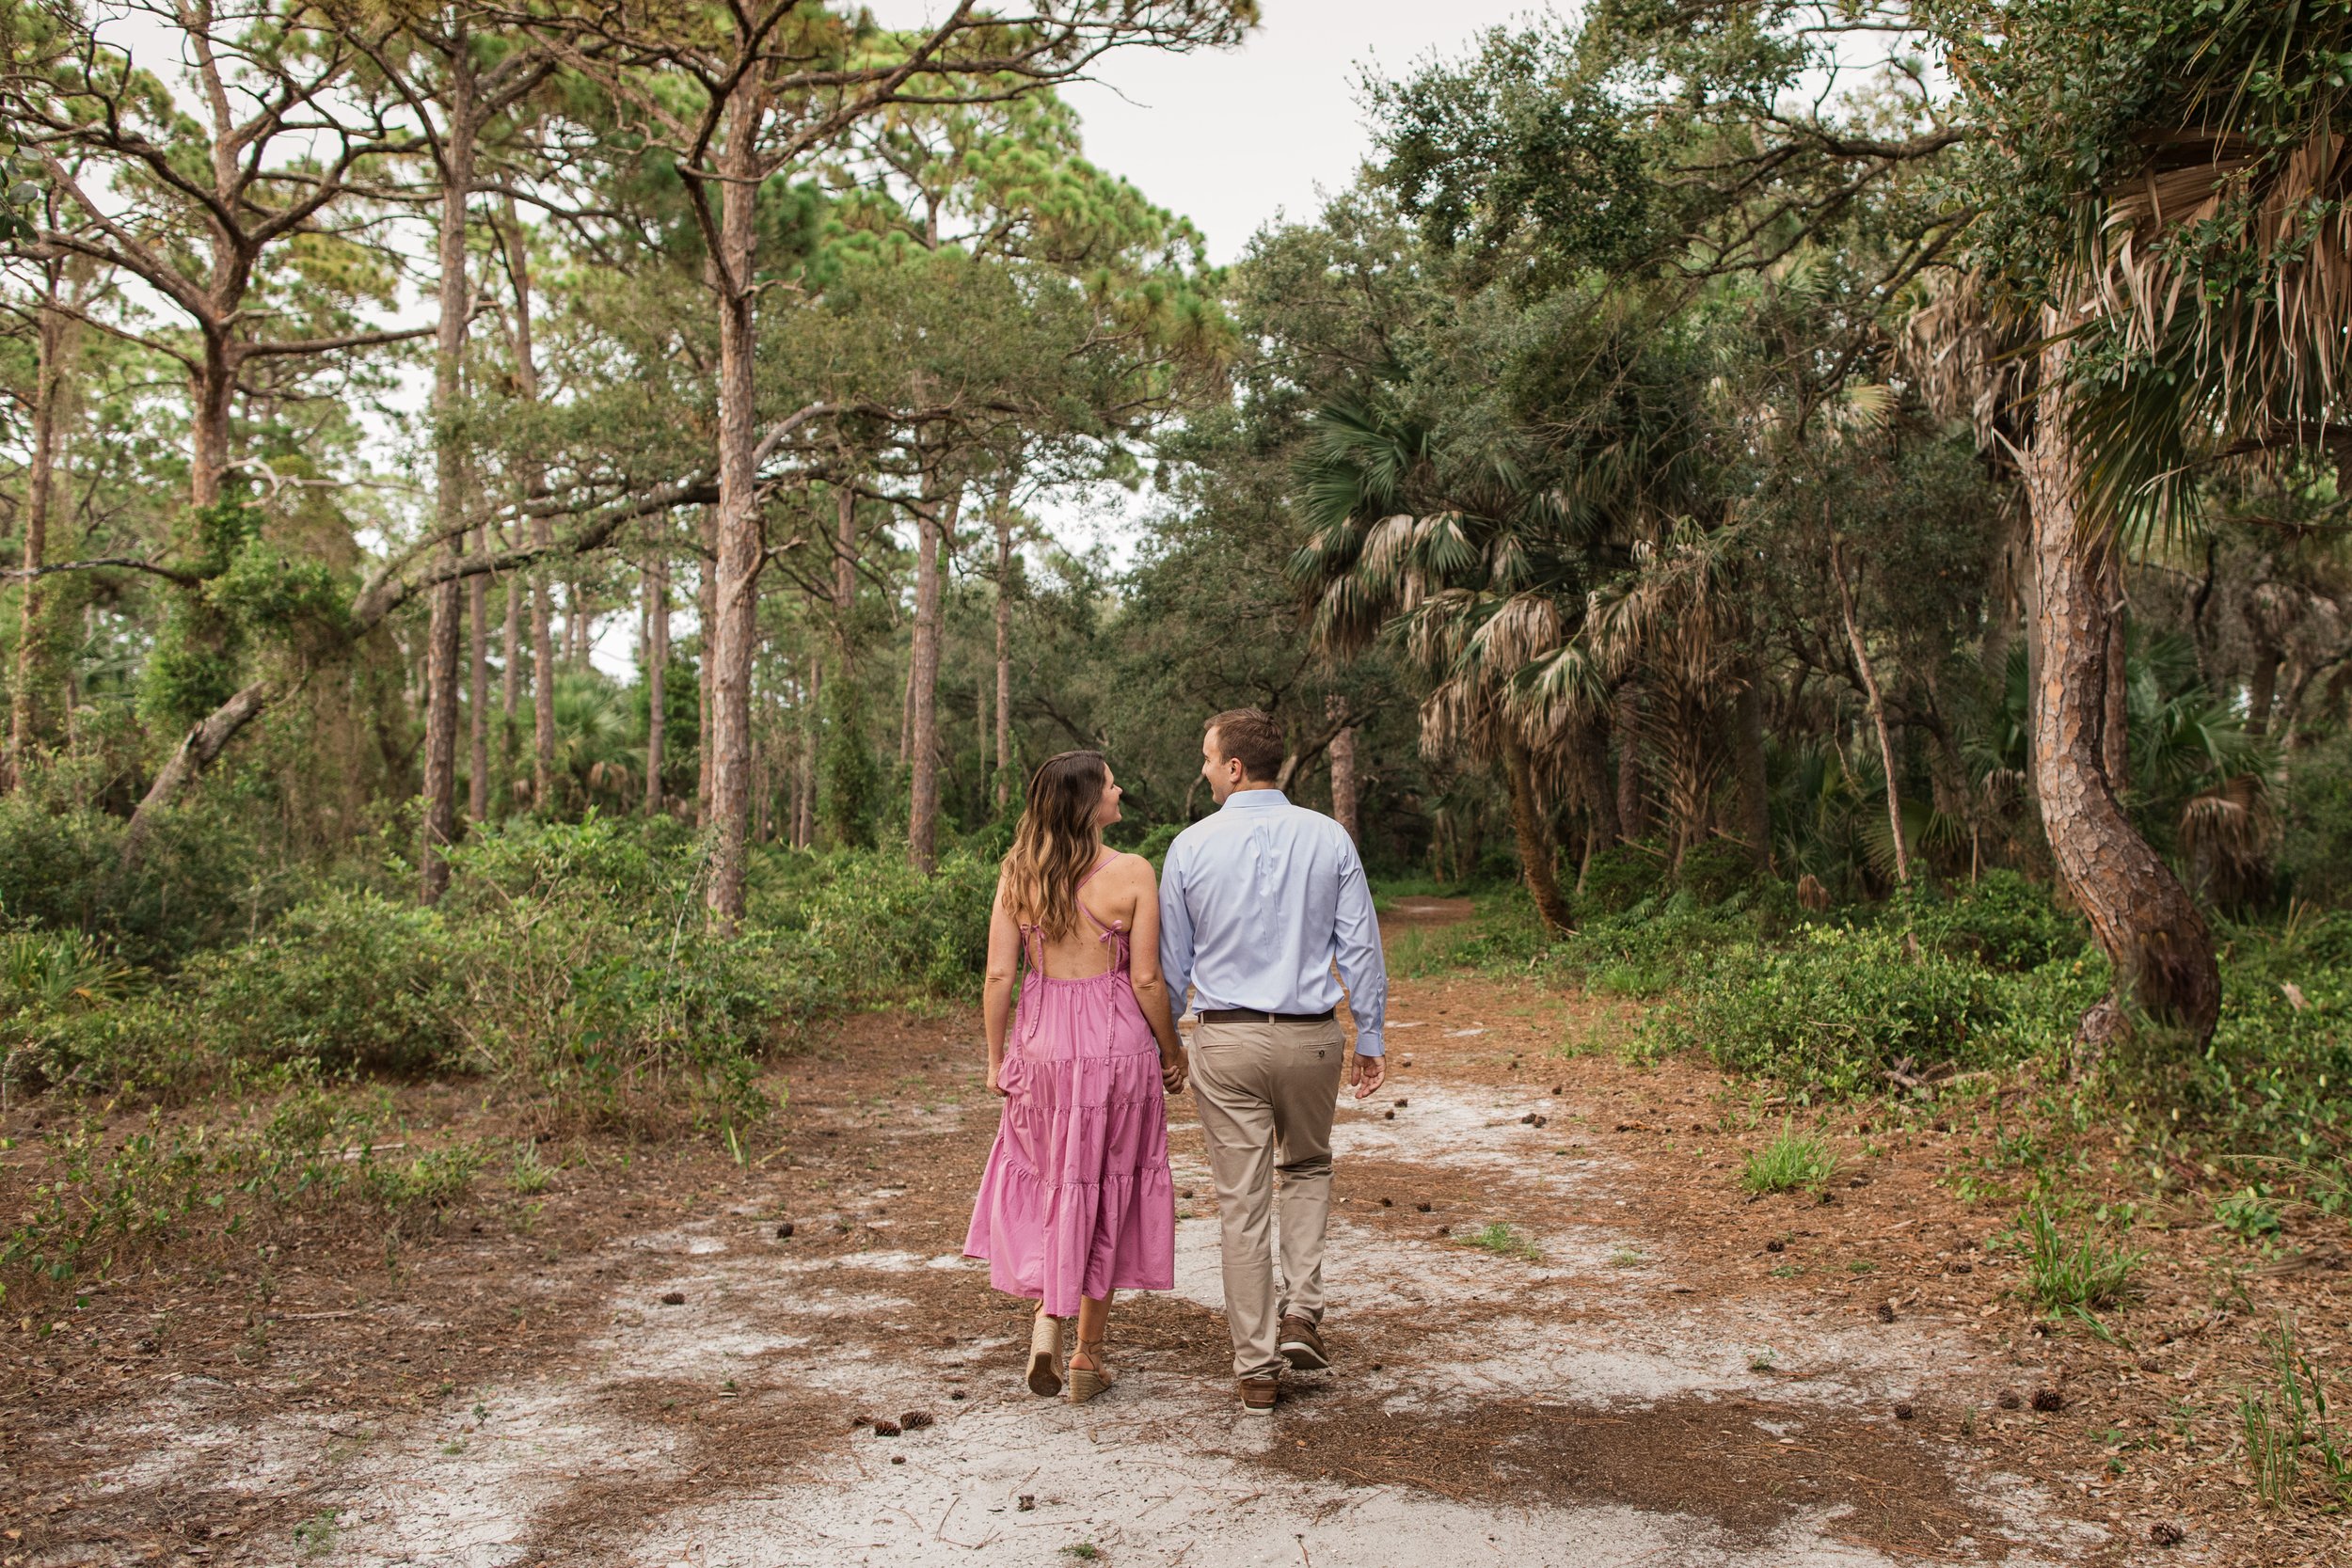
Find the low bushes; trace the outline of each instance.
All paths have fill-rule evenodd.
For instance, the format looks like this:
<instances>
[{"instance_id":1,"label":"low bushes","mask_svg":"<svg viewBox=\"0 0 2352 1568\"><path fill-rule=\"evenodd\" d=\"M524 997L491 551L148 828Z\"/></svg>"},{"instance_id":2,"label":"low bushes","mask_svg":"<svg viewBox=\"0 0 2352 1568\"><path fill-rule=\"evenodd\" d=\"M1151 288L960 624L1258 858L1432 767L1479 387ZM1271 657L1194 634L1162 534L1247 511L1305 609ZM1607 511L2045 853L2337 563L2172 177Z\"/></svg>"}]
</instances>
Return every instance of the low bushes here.
<instances>
[{"instance_id":1,"label":"low bushes","mask_svg":"<svg viewBox=\"0 0 2352 1568\"><path fill-rule=\"evenodd\" d=\"M2006 1065L2050 1045L2040 1010L2001 978L1972 963L1922 948L1915 957L1900 931L1883 927L1804 927L1788 947L1747 942L1719 950L1688 979L1680 1005L1651 1025L1668 1046L1700 1048L1735 1071L1777 1080L1803 1101L1883 1092L1899 1066L1914 1076L1945 1067L1976 1068Z\"/></svg>"}]
</instances>

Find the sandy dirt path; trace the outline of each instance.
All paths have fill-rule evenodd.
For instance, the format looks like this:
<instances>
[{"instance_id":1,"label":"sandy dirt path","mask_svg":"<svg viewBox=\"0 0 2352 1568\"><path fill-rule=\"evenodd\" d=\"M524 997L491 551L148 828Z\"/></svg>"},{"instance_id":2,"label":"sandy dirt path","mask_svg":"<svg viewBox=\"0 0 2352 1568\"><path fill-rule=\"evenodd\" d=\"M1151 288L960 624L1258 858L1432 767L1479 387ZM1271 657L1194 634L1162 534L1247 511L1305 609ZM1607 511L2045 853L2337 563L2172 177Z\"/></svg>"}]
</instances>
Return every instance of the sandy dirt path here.
<instances>
[{"instance_id":1,"label":"sandy dirt path","mask_svg":"<svg viewBox=\"0 0 2352 1568\"><path fill-rule=\"evenodd\" d=\"M1334 1370L1293 1379L1273 1421L1240 1416L1226 1370L1214 1206L1188 1100L1172 1106L1180 1205L1178 1290L1122 1303L1114 1328L1115 1391L1084 1409L1032 1398L1016 1383L1026 1319L956 1252L993 1123L968 1017L893 1015L859 1020L823 1058L794 1064L784 1146L747 1171L568 1170L571 1223L559 1245L460 1237L402 1290L309 1313L281 1298L265 1374L183 1373L89 1411L68 1434L89 1464L63 1507L47 1492L48 1545L5 1561L338 1562L482 1568L552 1561L780 1568L842 1564L1539 1564L1756 1565L2136 1560L2095 1470L2056 1472L1986 1438L2046 1419L2020 1399L2057 1375L1998 1327L2001 1285L1974 1238L1884 1183L1747 1203L1735 1187L1739 1110L1710 1076L1561 1053L1612 1020L1539 990L1464 977L1396 985L1389 1088L1339 1113L1337 1203L1327 1270Z\"/></svg>"}]
</instances>

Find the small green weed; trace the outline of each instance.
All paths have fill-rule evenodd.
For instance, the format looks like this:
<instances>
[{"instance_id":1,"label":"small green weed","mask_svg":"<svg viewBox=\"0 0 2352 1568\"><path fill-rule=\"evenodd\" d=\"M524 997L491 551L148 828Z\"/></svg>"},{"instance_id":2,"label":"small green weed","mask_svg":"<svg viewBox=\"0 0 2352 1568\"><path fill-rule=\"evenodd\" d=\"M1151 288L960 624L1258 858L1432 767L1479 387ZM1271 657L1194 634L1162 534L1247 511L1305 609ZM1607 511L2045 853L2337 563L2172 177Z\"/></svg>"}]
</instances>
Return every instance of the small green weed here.
<instances>
[{"instance_id":1,"label":"small green weed","mask_svg":"<svg viewBox=\"0 0 2352 1568\"><path fill-rule=\"evenodd\" d=\"M339 1536L338 1516L334 1510L322 1510L311 1518L294 1526L293 1532L294 1543L301 1555L307 1558L324 1557L332 1551Z\"/></svg>"},{"instance_id":2,"label":"small green weed","mask_svg":"<svg viewBox=\"0 0 2352 1568\"><path fill-rule=\"evenodd\" d=\"M2122 1304L2138 1294L2132 1276L2144 1253L2112 1246L2102 1237L2091 1233L2075 1240L2067 1236L2045 1207L2036 1206L2020 1220L2026 1255L2026 1286L2032 1295L2054 1312L2070 1310L2084 1315Z\"/></svg>"},{"instance_id":3,"label":"small green weed","mask_svg":"<svg viewBox=\"0 0 2352 1568\"><path fill-rule=\"evenodd\" d=\"M535 1141L527 1141L515 1148L509 1181L513 1191L521 1196L532 1196L545 1191L551 1180L552 1173L540 1158Z\"/></svg>"},{"instance_id":4,"label":"small green weed","mask_svg":"<svg viewBox=\"0 0 2352 1568\"><path fill-rule=\"evenodd\" d=\"M2324 1384L2319 1371L2298 1349L2294 1323L2290 1317L2261 1338L2268 1356L2269 1386L2244 1392L2238 1404L2245 1456L2258 1497L2265 1507L2280 1509L2293 1505L2305 1457L2316 1460L2322 1481L2336 1504L2352 1501L2352 1460L2331 1424Z\"/></svg>"},{"instance_id":5,"label":"small green weed","mask_svg":"<svg viewBox=\"0 0 2352 1568\"><path fill-rule=\"evenodd\" d=\"M2248 1241L2257 1241L2279 1234L2282 1227L2282 1218L2279 1211L2269 1200L2268 1187L2257 1184L2248 1186L2216 1200L2215 1219L2227 1229Z\"/></svg>"},{"instance_id":6,"label":"small green weed","mask_svg":"<svg viewBox=\"0 0 2352 1568\"><path fill-rule=\"evenodd\" d=\"M1819 1187L1827 1181L1836 1169L1836 1162L1820 1134L1797 1132L1792 1122L1785 1125L1780 1134L1763 1149L1749 1152L1744 1162L1740 1184L1744 1190L1760 1195Z\"/></svg>"},{"instance_id":7,"label":"small green weed","mask_svg":"<svg viewBox=\"0 0 2352 1568\"><path fill-rule=\"evenodd\" d=\"M1463 1238L1464 1244L1486 1250L1501 1256L1519 1258L1531 1261L1541 1261L1543 1254L1534 1243L1504 1223L1497 1222L1489 1224L1476 1233Z\"/></svg>"},{"instance_id":8,"label":"small green weed","mask_svg":"<svg viewBox=\"0 0 2352 1568\"><path fill-rule=\"evenodd\" d=\"M1099 1560L1103 1555L1098 1547L1090 1542L1082 1542L1061 1548L1061 1555L1080 1560L1091 1561Z\"/></svg>"}]
</instances>

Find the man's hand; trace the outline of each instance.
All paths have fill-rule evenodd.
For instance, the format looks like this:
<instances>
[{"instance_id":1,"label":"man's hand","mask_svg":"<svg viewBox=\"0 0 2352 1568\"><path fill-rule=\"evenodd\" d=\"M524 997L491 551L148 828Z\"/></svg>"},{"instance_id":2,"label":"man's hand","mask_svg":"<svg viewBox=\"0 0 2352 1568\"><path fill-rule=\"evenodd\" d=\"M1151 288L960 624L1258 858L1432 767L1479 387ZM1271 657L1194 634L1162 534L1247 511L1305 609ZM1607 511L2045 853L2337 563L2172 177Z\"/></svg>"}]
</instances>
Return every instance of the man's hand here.
<instances>
[{"instance_id":1,"label":"man's hand","mask_svg":"<svg viewBox=\"0 0 2352 1568\"><path fill-rule=\"evenodd\" d=\"M1170 1096L1182 1092L1186 1081L1188 1070L1188 1056L1185 1047L1180 1043L1171 1053L1162 1053L1162 1074L1165 1092Z\"/></svg>"},{"instance_id":2,"label":"man's hand","mask_svg":"<svg viewBox=\"0 0 2352 1568\"><path fill-rule=\"evenodd\" d=\"M1360 1101L1375 1093L1385 1082L1385 1056L1352 1053L1346 1081L1355 1087L1355 1097Z\"/></svg>"}]
</instances>

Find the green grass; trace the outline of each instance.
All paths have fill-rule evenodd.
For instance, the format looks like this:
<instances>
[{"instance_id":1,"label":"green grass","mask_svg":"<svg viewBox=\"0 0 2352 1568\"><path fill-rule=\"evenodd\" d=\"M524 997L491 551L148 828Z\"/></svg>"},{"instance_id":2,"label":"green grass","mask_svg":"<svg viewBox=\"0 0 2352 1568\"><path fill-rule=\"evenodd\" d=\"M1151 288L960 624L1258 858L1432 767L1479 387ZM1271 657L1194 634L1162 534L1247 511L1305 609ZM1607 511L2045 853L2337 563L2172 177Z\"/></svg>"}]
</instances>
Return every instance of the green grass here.
<instances>
[{"instance_id":1,"label":"green grass","mask_svg":"<svg viewBox=\"0 0 2352 1568\"><path fill-rule=\"evenodd\" d=\"M1530 1261L1541 1261L1543 1254L1533 1242L1522 1236L1507 1224L1497 1222L1488 1224L1477 1233L1462 1238L1463 1244L1486 1250L1501 1256L1520 1258Z\"/></svg>"},{"instance_id":2,"label":"green grass","mask_svg":"<svg viewBox=\"0 0 2352 1568\"><path fill-rule=\"evenodd\" d=\"M1083 1542L1061 1548L1061 1555L1081 1560L1090 1561L1099 1560L1102 1556L1100 1549L1090 1542Z\"/></svg>"},{"instance_id":3,"label":"green grass","mask_svg":"<svg viewBox=\"0 0 2352 1568\"><path fill-rule=\"evenodd\" d=\"M2026 1251L2026 1288L2032 1296L2053 1311L2072 1310L2086 1314L2117 1306L2137 1297L2138 1290L2132 1276L2145 1253L2116 1247L2096 1233L2070 1238L2045 1208L2036 1206L2021 1221Z\"/></svg>"},{"instance_id":4,"label":"green grass","mask_svg":"<svg viewBox=\"0 0 2352 1568\"><path fill-rule=\"evenodd\" d=\"M1771 1144L1745 1156L1740 1182L1745 1191L1761 1195L1820 1187L1835 1173L1837 1162L1820 1134L1798 1132L1789 1122Z\"/></svg>"}]
</instances>

